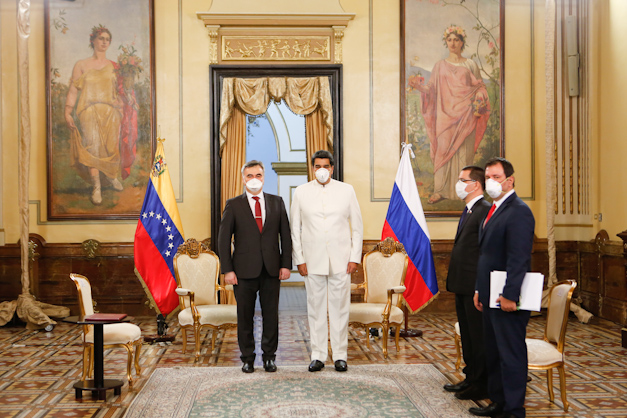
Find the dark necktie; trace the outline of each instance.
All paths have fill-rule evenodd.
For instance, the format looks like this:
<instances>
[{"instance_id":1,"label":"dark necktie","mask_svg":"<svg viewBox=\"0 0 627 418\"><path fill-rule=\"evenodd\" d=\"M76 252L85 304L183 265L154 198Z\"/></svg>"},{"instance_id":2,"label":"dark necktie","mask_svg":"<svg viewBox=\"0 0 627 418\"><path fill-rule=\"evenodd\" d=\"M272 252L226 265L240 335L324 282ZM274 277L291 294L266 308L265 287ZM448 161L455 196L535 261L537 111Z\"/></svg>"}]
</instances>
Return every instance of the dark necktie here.
<instances>
[{"instance_id":1,"label":"dark necktie","mask_svg":"<svg viewBox=\"0 0 627 418\"><path fill-rule=\"evenodd\" d=\"M460 218L460 221L459 221L457 233L459 234L468 212L468 208L469 207L465 206Z\"/></svg>"},{"instance_id":2,"label":"dark necktie","mask_svg":"<svg viewBox=\"0 0 627 418\"><path fill-rule=\"evenodd\" d=\"M257 195L252 197L255 201L255 219L260 232L262 232L263 226L262 219L261 206L259 201L260 199Z\"/></svg>"},{"instance_id":3,"label":"dark necktie","mask_svg":"<svg viewBox=\"0 0 627 418\"><path fill-rule=\"evenodd\" d=\"M485 221L483 226L485 227L495 210L496 209L496 205L494 203L493 205L488 213L488 214Z\"/></svg>"}]
</instances>

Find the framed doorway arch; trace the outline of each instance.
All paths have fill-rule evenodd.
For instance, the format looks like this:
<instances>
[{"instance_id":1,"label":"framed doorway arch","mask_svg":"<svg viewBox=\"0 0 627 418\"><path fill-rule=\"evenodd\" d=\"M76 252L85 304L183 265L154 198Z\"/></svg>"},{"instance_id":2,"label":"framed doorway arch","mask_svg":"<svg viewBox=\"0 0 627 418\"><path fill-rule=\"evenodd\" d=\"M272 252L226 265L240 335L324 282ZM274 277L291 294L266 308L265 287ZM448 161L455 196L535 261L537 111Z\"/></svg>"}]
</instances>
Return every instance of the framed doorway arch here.
<instances>
[{"instance_id":1,"label":"framed doorway arch","mask_svg":"<svg viewBox=\"0 0 627 418\"><path fill-rule=\"evenodd\" d=\"M220 117L222 90L224 78L297 77L328 77L332 102L333 120L333 153L335 160L335 166L333 177L337 180L343 180L342 100L342 64L334 64L330 65L313 65L309 66L297 65L274 65L270 66L232 65L210 65L210 79L211 91L210 95L211 129L210 134L211 188L211 247L216 252L217 237L221 215L221 167L220 144Z\"/></svg>"}]
</instances>

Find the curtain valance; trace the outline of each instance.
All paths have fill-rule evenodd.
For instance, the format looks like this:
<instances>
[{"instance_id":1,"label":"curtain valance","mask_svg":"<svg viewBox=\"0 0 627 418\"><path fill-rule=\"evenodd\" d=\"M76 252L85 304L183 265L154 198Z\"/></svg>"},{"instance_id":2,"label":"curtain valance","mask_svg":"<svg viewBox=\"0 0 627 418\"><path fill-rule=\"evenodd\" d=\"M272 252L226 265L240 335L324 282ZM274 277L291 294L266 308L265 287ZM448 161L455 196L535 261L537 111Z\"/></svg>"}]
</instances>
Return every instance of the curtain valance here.
<instances>
[{"instance_id":1,"label":"curtain valance","mask_svg":"<svg viewBox=\"0 0 627 418\"><path fill-rule=\"evenodd\" d=\"M293 78L285 77L266 77L253 79L235 78L225 78L223 82L220 117L220 153L222 154L227 139L228 123L232 116L235 105L243 112L250 115L259 115L265 113L271 99L279 103L283 99L293 112L300 115L309 115L319 109L322 114L323 122L327 129L327 141L329 149L333 149L333 114L328 77Z\"/></svg>"}]
</instances>

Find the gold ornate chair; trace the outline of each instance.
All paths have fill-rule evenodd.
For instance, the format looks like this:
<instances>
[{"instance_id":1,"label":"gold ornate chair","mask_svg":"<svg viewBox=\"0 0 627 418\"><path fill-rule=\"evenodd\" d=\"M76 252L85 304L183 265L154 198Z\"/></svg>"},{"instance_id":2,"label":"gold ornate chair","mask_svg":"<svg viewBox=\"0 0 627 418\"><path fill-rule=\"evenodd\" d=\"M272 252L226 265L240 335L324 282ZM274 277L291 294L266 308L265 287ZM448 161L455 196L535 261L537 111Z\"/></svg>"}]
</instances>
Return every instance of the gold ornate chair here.
<instances>
[{"instance_id":1,"label":"gold ornate chair","mask_svg":"<svg viewBox=\"0 0 627 418\"><path fill-rule=\"evenodd\" d=\"M550 402L554 401L552 369L557 367L560 380L560 388L564 411L567 412L569 405L566 395L564 344L570 306L573 293L577 285L572 279L555 284L550 290L548 300L546 325L543 339L526 339L528 354L528 368L532 370L547 370L547 382Z\"/></svg>"},{"instance_id":2,"label":"gold ornate chair","mask_svg":"<svg viewBox=\"0 0 627 418\"><path fill-rule=\"evenodd\" d=\"M187 330L193 331L195 342L195 359L198 360L200 353L200 332L202 328L210 328L212 332L211 349L215 348L216 335L218 331L237 326L237 305L223 304L218 303L218 292L223 292L221 300L226 301L226 290L232 290L232 285L224 286L219 285L220 269L220 263L216 254L210 250L205 242L200 243L193 238L180 245L174 259L174 266L177 285L176 292L179 296L180 311L178 315L178 319L182 329L183 339L183 352L187 350Z\"/></svg>"},{"instance_id":3,"label":"gold ornate chair","mask_svg":"<svg viewBox=\"0 0 627 418\"><path fill-rule=\"evenodd\" d=\"M133 383L133 379L131 373L133 362L133 355L136 375L139 376L141 372L141 368L139 364L139 357L143 339L141 335L141 330L137 325L130 323L119 323L115 324L107 324L103 325L103 339L104 349L110 348L121 347L125 348L128 354L127 367L127 377L130 387ZM90 315L94 313L91 286L89 280L83 275L71 273L70 278L75 284L78 291L80 312L82 316ZM93 325L83 325L83 372L81 380L85 380L93 374L94 342L93 329Z\"/></svg>"},{"instance_id":4,"label":"gold ornate chair","mask_svg":"<svg viewBox=\"0 0 627 418\"><path fill-rule=\"evenodd\" d=\"M456 358L455 369L458 370L460 369L461 361L462 361L461 338L461 334L460 329L459 322L456 322L454 326L454 330L455 332L454 337L456 352Z\"/></svg>"},{"instance_id":5,"label":"gold ornate chair","mask_svg":"<svg viewBox=\"0 0 627 418\"><path fill-rule=\"evenodd\" d=\"M369 327L382 327L382 340L384 359L388 354L387 343L389 330L392 325L396 327L395 337L396 349L399 350L399 331L404 319L404 314L401 308L402 300L402 294L405 290L404 282L408 264L408 257L402 244L394 241L391 237L377 244L375 248L364 256L363 262L364 274L364 282L359 284L351 284L351 290L364 289L364 303L351 303L349 310L349 324L363 327L366 333L367 345L370 349L369 334Z\"/></svg>"}]
</instances>

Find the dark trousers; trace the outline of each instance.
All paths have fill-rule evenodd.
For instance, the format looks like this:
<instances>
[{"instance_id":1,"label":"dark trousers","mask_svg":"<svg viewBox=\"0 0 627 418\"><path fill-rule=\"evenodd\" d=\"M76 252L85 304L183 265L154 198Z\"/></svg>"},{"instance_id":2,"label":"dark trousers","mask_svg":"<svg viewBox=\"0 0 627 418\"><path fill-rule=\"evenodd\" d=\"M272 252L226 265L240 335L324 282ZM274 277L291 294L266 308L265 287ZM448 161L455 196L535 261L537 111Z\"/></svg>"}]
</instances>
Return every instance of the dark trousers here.
<instances>
[{"instance_id":1,"label":"dark trousers","mask_svg":"<svg viewBox=\"0 0 627 418\"><path fill-rule=\"evenodd\" d=\"M500 309L493 309L484 305L483 313L484 323L484 336L488 376L488 392L492 401L504 406L504 410L519 418L525 418L525 410L524 405L528 371L528 364L527 349L525 341L526 329L530 316L530 311L505 312Z\"/></svg>"},{"instance_id":2,"label":"dark trousers","mask_svg":"<svg viewBox=\"0 0 627 418\"><path fill-rule=\"evenodd\" d=\"M466 381L481 390L487 392L487 376L483 329L483 322L482 313L475 308L473 300L473 295L459 294L455 294L455 301L457 316L460 328L463 356L466 366L463 370L466 376Z\"/></svg>"},{"instance_id":3,"label":"dark trousers","mask_svg":"<svg viewBox=\"0 0 627 418\"><path fill-rule=\"evenodd\" d=\"M280 278L270 276L264 266L259 277L251 279L244 279L238 278L238 284L234 286L234 292L237 303L238 331L238 342L241 354L240 358L244 362L255 361L254 321L255 305L258 292L262 314L262 321L263 327L261 343L261 347L263 354L263 360L274 360L278 344L278 309L280 289Z\"/></svg>"}]
</instances>

